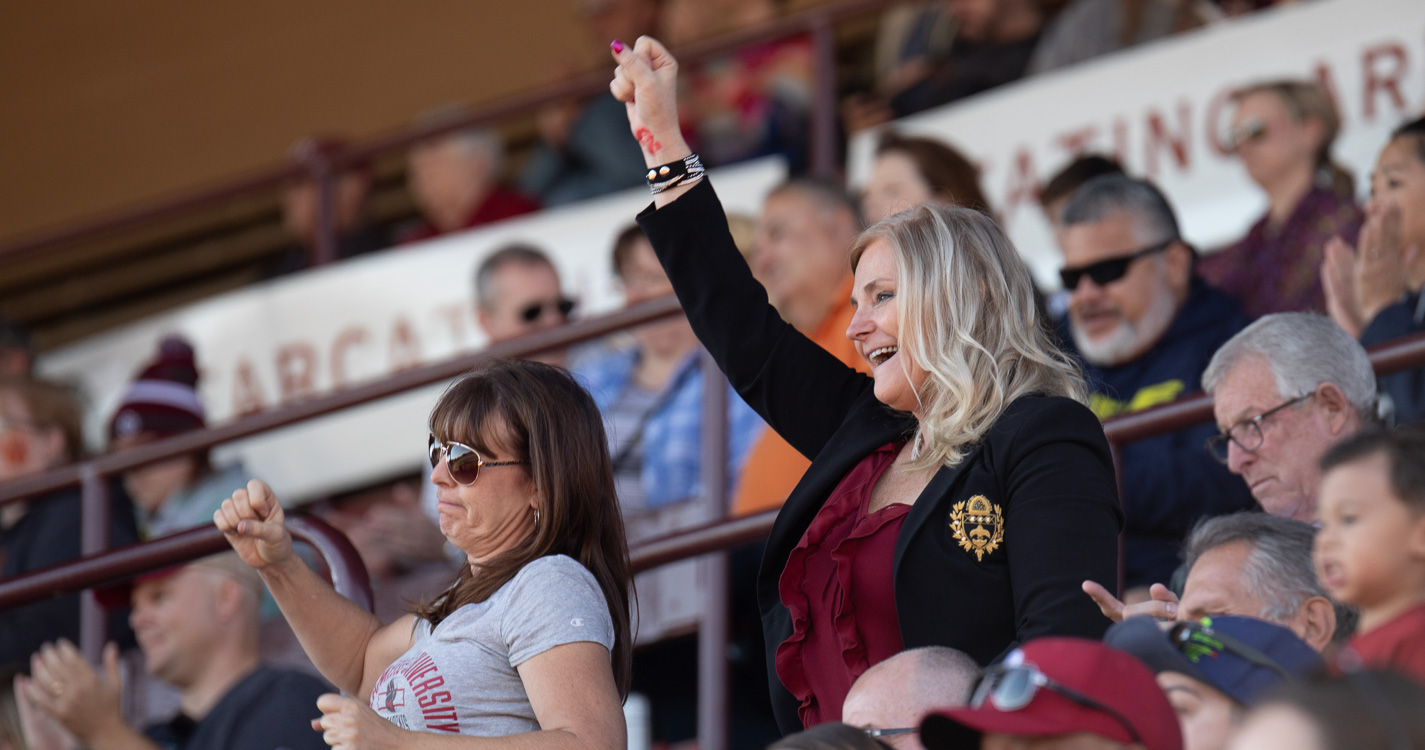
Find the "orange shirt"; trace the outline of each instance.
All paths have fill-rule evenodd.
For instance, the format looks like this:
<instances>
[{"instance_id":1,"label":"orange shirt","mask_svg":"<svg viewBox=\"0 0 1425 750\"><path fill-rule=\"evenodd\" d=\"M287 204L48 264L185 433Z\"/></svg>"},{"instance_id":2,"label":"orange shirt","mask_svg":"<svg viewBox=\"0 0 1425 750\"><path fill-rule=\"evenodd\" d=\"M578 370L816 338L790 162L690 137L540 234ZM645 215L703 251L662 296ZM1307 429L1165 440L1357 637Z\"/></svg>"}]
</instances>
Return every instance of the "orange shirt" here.
<instances>
[{"instance_id":1,"label":"orange shirt","mask_svg":"<svg viewBox=\"0 0 1425 750\"><path fill-rule=\"evenodd\" d=\"M743 516L778 508L782 505L810 464L810 460L803 456L771 429L765 431L753 448L743 469L733 503L732 516ZM833 309L812 332L806 332L809 338L843 362L863 372L869 372L869 367L856 351L853 344L845 335L855 311L848 304L852 289L852 279L848 276L837 291Z\"/></svg>"}]
</instances>

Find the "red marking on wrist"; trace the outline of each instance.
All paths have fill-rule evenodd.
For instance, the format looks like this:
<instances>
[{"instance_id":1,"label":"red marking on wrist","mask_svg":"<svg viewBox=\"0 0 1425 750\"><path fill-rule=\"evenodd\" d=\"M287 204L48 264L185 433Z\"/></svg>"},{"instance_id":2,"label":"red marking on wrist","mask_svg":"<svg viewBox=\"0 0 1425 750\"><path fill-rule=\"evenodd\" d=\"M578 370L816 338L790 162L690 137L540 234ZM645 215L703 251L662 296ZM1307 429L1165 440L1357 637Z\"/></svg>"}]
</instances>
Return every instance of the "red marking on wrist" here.
<instances>
[{"instance_id":1,"label":"red marking on wrist","mask_svg":"<svg viewBox=\"0 0 1425 750\"><path fill-rule=\"evenodd\" d=\"M656 141L652 133L646 128L639 128L635 133L635 137L643 148L647 150L649 154L656 155L662 147L660 143Z\"/></svg>"}]
</instances>

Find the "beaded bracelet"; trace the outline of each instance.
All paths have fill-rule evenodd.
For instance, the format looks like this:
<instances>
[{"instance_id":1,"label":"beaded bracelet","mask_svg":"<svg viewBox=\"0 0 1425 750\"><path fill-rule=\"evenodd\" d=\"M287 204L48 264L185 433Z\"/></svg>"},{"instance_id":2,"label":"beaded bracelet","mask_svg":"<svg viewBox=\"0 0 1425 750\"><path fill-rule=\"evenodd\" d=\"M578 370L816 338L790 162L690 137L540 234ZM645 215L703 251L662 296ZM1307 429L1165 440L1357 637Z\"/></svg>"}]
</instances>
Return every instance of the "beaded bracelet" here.
<instances>
[{"instance_id":1,"label":"beaded bracelet","mask_svg":"<svg viewBox=\"0 0 1425 750\"><path fill-rule=\"evenodd\" d=\"M651 193L655 194L679 185L690 185L705 177L705 170L697 154L691 154L681 160L673 162L649 169L646 176L648 185Z\"/></svg>"}]
</instances>

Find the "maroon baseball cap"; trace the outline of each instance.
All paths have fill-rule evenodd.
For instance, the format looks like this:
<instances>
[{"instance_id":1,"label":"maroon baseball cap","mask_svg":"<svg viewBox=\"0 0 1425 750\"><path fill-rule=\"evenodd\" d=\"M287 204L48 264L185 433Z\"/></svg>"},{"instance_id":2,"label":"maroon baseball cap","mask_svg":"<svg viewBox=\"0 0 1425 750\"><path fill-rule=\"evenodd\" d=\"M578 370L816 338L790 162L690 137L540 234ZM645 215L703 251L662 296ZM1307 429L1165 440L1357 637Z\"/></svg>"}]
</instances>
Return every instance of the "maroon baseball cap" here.
<instances>
[{"instance_id":1,"label":"maroon baseball cap","mask_svg":"<svg viewBox=\"0 0 1425 750\"><path fill-rule=\"evenodd\" d=\"M1014 735L1048 736L1085 732L1129 745L1139 742L1148 750L1182 750L1183 744L1177 716L1151 671L1131 655L1090 640L1048 636L1029 642L989 668L969 706L931 713L921 725L921 741L930 750L950 750L964 746L968 736L989 732Z\"/></svg>"}]
</instances>

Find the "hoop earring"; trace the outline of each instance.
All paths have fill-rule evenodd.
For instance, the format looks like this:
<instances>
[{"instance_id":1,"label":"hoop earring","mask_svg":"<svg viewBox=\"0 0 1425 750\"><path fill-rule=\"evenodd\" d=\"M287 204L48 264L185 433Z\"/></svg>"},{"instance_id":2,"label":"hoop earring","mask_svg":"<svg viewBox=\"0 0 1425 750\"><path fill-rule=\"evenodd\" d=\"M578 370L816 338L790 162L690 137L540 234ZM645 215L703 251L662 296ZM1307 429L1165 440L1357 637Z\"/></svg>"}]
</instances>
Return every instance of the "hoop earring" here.
<instances>
[{"instance_id":1,"label":"hoop earring","mask_svg":"<svg viewBox=\"0 0 1425 750\"><path fill-rule=\"evenodd\" d=\"M534 522L537 528L539 526L541 515L539 508L535 506L533 516L534 514Z\"/></svg>"}]
</instances>

